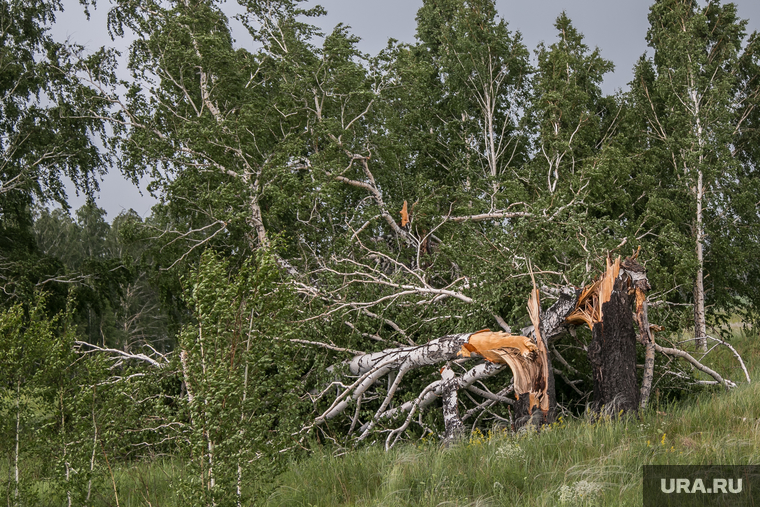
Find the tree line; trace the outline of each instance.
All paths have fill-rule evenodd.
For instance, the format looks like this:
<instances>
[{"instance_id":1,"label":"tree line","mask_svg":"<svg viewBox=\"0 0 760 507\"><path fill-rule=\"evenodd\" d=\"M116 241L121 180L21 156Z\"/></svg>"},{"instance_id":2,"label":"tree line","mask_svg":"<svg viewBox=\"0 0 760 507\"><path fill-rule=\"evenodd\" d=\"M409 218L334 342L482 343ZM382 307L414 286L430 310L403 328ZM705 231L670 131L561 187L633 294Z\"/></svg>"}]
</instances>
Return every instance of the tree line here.
<instances>
[{"instance_id":1,"label":"tree line","mask_svg":"<svg viewBox=\"0 0 760 507\"><path fill-rule=\"evenodd\" d=\"M23 505L50 493L76 505L95 503L97 491L118 495L110 466L135 460L180 456L193 472L177 489L194 505L240 505L265 492L271 476L314 444L396 440L447 433L445 411L428 409L450 385L467 385L453 404L472 428L514 421L509 372L479 362L475 373L452 348L440 384L429 383L440 368L426 359L412 367L359 363L384 350L418 350L437 337L468 335L482 328L544 330L525 308L526 296L536 288L544 309L556 308L568 288L590 287L614 256L632 256L646 269L648 321L661 327L658 337L690 334L698 351L731 337L730 318L756 326L760 300L759 205L760 42L731 3L659 0L650 6L647 39L651 54L636 61L629 90L606 96L599 87L614 65L589 46L564 12L555 20L556 38L529 49L489 0L425 0L418 14L415 43L391 42L375 56L357 49L359 38L343 25L324 35L310 22L324 10L303 8L297 1L240 0L242 21L256 51L236 46L220 1L112 1L106 27L114 38L132 34L127 78L118 78L116 50L105 47L93 52L53 39L48 31L62 5L58 0L1 0L0 5L0 179L0 397L3 492L10 505ZM556 399L562 410L580 411L595 387L587 354L592 331L560 322L547 347ZM127 211L109 223L94 203L100 175L116 170L135 182L146 176L159 202L146 219ZM682 396L696 373L662 360L652 370L672 398ZM64 186L66 179L91 199L71 215ZM347 417L323 417L343 399ZM50 478L46 494L37 487L39 476Z\"/></svg>"}]
</instances>

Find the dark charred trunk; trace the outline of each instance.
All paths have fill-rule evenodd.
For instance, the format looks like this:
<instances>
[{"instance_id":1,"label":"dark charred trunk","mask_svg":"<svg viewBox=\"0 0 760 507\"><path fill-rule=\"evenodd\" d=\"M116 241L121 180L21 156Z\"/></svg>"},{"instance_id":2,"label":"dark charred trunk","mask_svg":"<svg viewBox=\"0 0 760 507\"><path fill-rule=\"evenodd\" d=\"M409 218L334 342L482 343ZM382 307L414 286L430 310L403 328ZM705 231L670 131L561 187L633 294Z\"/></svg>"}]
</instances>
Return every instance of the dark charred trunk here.
<instances>
[{"instance_id":1,"label":"dark charred trunk","mask_svg":"<svg viewBox=\"0 0 760 507\"><path fill-rule=\"evenodd\" d=\"M530 399L530 393L522 393L514 404L514 421L513 430L517 432L522 428L528 426L532 426L538 429L543 425L550 424L552 421L548 418L552 411L546 414L534 407L531 414L530 408L531 404Z\"/></svg>"},{"instance_id":2,"label":"dark charred trunk","mask_svg":"<svg viewBox=\"0 0 760 507\"><path fill-rule=\"evenodd\" d=\"M634 330L632 313L628 295L627 283L622 277L615 280L614 287L609 301L602 305L603 321L595 324L592 332L593 338L588 348L588 357L592 366L594 386L593 391L594 400L593 409L615 417L622 412L635 412L638 408L638 399L639 395L636 378L636 335Z\"/></svg>"},{"instance_id":3,"label":"dark charred trunk","mask_svg":"<svg viewBox=\"0 0 760 507\"><path fill-rule=\"evenodd\" d=\"M538 421L541 425L551 423L555 420L557 408L554 371L551 359L551 354L547 353L546 358L548 366L547 385L547 395L549 399L549 410L547 414Z\"/></svg>"}]
</instances>

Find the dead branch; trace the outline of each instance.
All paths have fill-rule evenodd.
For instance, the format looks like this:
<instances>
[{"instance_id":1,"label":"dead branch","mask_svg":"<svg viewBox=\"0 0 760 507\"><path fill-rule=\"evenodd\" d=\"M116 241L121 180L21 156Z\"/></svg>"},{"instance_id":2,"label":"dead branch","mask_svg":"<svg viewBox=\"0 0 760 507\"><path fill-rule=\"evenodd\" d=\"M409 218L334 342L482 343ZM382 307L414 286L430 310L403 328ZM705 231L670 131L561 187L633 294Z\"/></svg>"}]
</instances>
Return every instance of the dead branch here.
<instances>
[{"instance_id":1,"label":"dead branch","mask_svg":"<svg viewBox=\"0 0 760 507\"><path fill-rule=\"evenodd\" d=\"M490 220L494 220L533 216L533 214L528 212L510 212L503 210L498 210L492 212L474 215L451 217L449 220L456 223L469 221L476 222Z\"/></svg>"},{"instance_id":2,"label":"dead branch","mask_svg":"<svg viewBox=\"0 0 760 507\"><path fill-rule=\"evenodd\" d=\"M747 380L748 384L752 382L751 381L747 368L743 360L739 354L735 349L735 348L728 343L721 339L719 339L709 335L706 335L705 337L712 340L717 342L725 346L730 349L735 356L739 362Z\"/></svg>"},{"instance_id":3,"label":"dead branch","mask_svg":"<svg viewBox=\"0 0 760 507\"><path fill-rule=\"evenodd\" d=\"M169 364L167 356L156 352L158 359L149 356L141 353L134 354L122 350L102 347L82 341L74 341L75 348L79 353L87 354L97 352L109 354L109 358L116 363L111 367L113 368L121 364L125 360L135 360L148 363L152 366L159 368L163 368ZM81 350L85 348L90 350Z\"/></svg>"},{"instance_id":4,"label":"dead branch","mask_svg":"<svg viewBox=\"0 0 760 507\"><path fill-rule=\"evenodd\" d=\"M727 390L732 387L736 387L735 383L728 379L725 379L719 374L710 368L704 365L698 361L686 351L668 347L663 347L656 343L654 344L656 351L666 355L676 356L686 360L699 370L711 376L719 383L723 385Z\"/></svg>"}]
</instances>

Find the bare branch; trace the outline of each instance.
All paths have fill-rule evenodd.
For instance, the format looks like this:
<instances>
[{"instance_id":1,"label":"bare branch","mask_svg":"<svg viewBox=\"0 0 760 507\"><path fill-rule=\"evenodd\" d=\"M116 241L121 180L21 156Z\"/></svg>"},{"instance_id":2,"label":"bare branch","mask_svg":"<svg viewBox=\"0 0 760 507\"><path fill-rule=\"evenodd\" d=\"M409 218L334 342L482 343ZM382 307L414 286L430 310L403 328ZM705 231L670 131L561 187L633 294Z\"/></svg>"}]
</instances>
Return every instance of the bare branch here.
<instances>
[{"instance_id":1,"label":"bare branch","mask_svg":"<svg viewBox=\"0 0 760 507\"><path fill-rule=\"evenodd\" d=\"M111 359L117 361L117 364L124 360L137 360L142 362L146 362L155 367L159 368L163 368L168 365L168 360L165 355L159 355L160 360L157 360L145 354L140 353L136 354L126 352L122 350L102 347L81 341L75 341L74 343L77 350L82 353L86 354L96 352L111 354ZM83 348L87 348L90 350L80 350Z\"/></svg>"}]
</instances>

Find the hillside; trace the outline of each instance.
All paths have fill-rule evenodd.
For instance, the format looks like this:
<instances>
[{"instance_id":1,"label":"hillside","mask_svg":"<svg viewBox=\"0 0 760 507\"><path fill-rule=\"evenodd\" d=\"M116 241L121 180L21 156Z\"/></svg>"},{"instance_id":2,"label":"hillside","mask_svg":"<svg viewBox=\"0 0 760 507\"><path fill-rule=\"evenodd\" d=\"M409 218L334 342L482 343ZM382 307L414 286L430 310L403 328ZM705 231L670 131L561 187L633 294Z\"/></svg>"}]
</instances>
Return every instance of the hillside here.
<instances>
[{"instance_id":1,"label":"hillside","mask_svg":"<svg viewBox=\"0 0 760 507\"><path fill-rule=\"evenodd\" d=\"M656 401L639 419L594 421L589 417L562 419L539 434L528 432L516 436L504 431L476 434L468 440L444 449L434 442L409 443L385 453L380 447L353 451L339 450L318 452L310 459L294 466L282 476L267 505L276 506L476 506L505 505L538 506L569 505L642 505L642 465L655 464L760 464L760 384L742 384L728 393L717 388L694 395L684 402L669 404ZM753 380L760 374L760 346L756 336L741 336L733 341L748 362ZM724 354L713 359L728 368L729 356ZM731 374L737 379L741 378L737 367Z\"/></svg>"}]
</instances>

